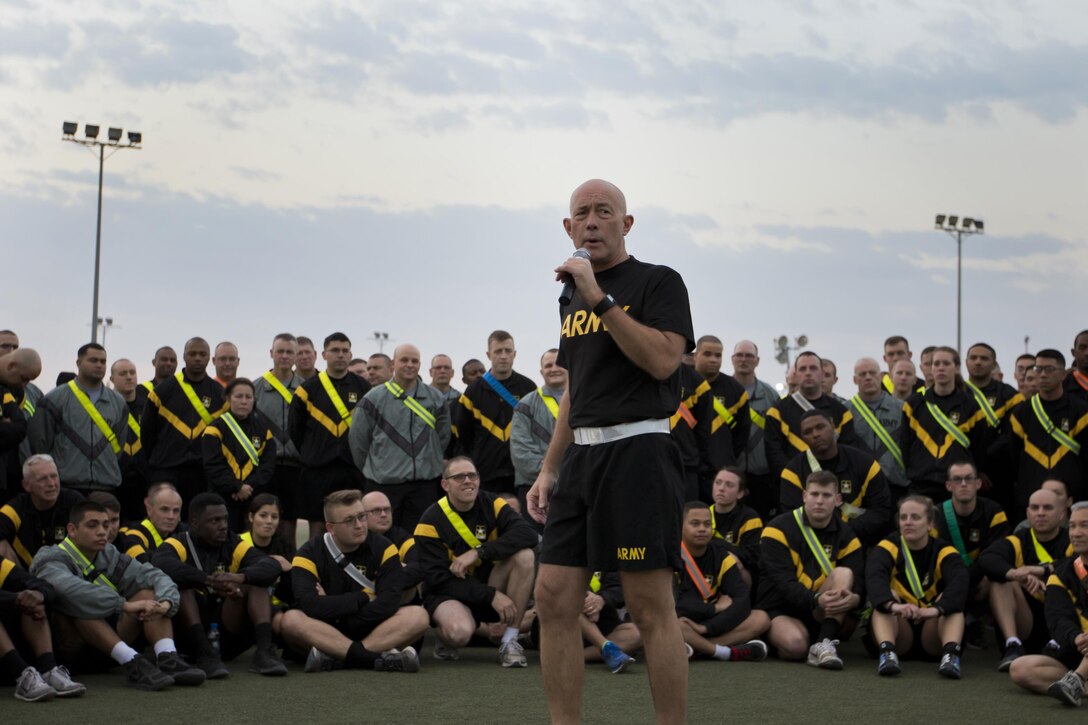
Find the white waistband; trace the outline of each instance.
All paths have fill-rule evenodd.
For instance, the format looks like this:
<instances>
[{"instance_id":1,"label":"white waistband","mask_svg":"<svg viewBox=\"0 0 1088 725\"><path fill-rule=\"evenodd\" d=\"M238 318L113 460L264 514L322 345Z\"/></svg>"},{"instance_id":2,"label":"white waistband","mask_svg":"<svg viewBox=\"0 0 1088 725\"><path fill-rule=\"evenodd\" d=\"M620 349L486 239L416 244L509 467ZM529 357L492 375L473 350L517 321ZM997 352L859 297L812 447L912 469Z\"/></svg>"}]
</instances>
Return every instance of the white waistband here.
<instances>
[{"instance_id":1,"label":"white waistband","mask_svg":"<svg viewBox=\"0 0 1088 725\"><path fill-rule=\"evenodd\" d=\"M645 420L602 427L582 427L573 429L575 443L579 445L599 445L639 435L654 433L663 433L668 434L670 430L670 421L667 417L662 419Z\"/></svg>"}]
</instances>

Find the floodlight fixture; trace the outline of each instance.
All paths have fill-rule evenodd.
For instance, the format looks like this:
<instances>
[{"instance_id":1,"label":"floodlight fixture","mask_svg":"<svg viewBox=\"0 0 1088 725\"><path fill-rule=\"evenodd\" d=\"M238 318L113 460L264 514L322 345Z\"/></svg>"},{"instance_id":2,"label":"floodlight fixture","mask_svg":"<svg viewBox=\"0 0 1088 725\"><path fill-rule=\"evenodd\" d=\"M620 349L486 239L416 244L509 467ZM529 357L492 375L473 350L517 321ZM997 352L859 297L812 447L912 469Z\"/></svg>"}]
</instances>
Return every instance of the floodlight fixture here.
<instances>
[{"instance_id":1,"label":"floodlight fixture","mask_svg":"<svg viewBox=\"0 0 1088 725\"><path fill-rule=\"evenodd\" d=\"M63 135L66 137L71 137L77 132L78 128L78 123L74 122L63 122Z\"/></svg>"},{"instance_id":2,"label":"floodlight fixture","mask_svg":"<svg viewBox=\"0 0 1088 725\"><path fill-rule=\"evenodd\" d=\"M935 220L935 226L938 228L942 228L946 219L946 215L942 214L937 214Z\"/></svg>"},{"instance_id":3,"label":"floodlight fixture","mask_svg":"<svg viewBox=\"0 0 1088 725\"><path fill-rule=\"evenodd\" d=\"M99 131L99 125L86 124L84 128L86 138L91 139L96 139L98 135Z\"/></svg>"},{"instance_id":4,"label":"floodlight fixture","mask_svg":"<svg viewBox=\"0 0 1088 725\"><path fill-rule=\"evenodd\" d=\"M134 145L138 145L142 143L142 133L135 131L127 131L128 139L130 144Z\"/></svg>"},{"instance_id":5,"label":"floodlight fixture","mask_svg":"<svg viewBox=\"0 0 1088 725\"><path fill-rule=\"evenodd\" d=\"M108 130L108 138L110 142L115 143L119 141L122 137L122 128L110 127Z\"/></svg>"}]
</instances>

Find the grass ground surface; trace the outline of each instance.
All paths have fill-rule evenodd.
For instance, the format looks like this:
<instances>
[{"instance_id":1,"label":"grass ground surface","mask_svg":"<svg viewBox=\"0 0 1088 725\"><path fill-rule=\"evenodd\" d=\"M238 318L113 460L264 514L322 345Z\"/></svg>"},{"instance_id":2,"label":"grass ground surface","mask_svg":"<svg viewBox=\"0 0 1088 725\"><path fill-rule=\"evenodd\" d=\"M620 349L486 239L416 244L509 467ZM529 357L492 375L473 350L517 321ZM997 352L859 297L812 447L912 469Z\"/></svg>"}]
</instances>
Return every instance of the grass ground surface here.
<instances>
[{"instance_id":1,"label":"grass ground surface","mask_svg":"<svg viewBox=\"0 0 1088 725\"><path fill-rule=\"evenodd\" d=\"M76 678L88 685L88 694L75 700L23 704L12 699L10 689L0 690L0 723L110 723L118 720L161 723L207 722L242 723L463 723L470 725L548 722L537 651L529 651L528 669L502 670L495 649L465 648L458 663L433 660L430 636L418 675L347 671L306 675L294 664L287 678L265 678L246 672L248 653L232 663L230 679L206 683L198 688L172 688L155 694L126 688L120 671ZM770 659L762 663L695 662L690 665L689 723L759 722L924 722L1059 723L1086 720L1088 710L1065 708L1051 698L1027 695L995 670L995 650L966 653L963 681L939 679L934 663L904 662L904 673L895 679L878 678L874 663L856 642L843 647L845 670L836 673ZM584 723L648 723L654 720L644 664L639 663L622 675L611 675L601 664L588 666L583 705Z\"/></svg>"}]
</instances>

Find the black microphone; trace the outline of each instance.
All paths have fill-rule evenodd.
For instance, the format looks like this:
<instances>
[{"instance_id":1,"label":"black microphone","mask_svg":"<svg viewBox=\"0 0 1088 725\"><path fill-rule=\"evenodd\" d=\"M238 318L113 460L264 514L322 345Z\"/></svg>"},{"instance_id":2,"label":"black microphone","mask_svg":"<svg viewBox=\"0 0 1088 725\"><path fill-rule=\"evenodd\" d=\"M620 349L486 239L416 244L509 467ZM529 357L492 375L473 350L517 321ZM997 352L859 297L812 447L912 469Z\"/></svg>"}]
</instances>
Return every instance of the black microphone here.
<instances>
[{"instance_id":1,"label":"black microphone","mask_svg":"<svg viewBox=\"0 0 1088 725\"><path fill-rule=\"evenodd\" d=\"M568 277L564 284L559 299L560 305L565 306L570 305L575 288L574 278ZM583 248L579 248L572 254L572 258L577 258L590 259L590 253Z\"/></svg>"}]
</instances>

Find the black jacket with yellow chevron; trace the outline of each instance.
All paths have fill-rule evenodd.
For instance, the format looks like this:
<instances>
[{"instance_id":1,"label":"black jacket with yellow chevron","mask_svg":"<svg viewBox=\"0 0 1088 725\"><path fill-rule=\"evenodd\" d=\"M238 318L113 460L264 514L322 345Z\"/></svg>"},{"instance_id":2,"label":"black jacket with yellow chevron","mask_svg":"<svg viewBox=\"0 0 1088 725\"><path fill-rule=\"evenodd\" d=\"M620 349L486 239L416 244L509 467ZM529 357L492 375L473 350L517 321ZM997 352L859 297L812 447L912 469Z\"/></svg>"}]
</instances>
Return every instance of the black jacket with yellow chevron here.
<instances>
[{"instance_id":1,"label":"black jacket with yellow chevron","mask_svg":"<svg viewBox=\"0 0 1088 725\"><path fill-rule=\"evenodd\" d=\"M354 551L344 553L346 565L354 567L374 584L374 588L365 588L346 573L343 567L334 560L322 536L314 537L302 545L292 561L291 579L293 596L297 607L309 617L346 628L368 626L372 628L395 614L401 603L401 596L406 586L397 548L390 540L371 531L364 542Z\"/></svg>"},{"instance_id":2,"label":"black jacket with yellow chevron","mask_svg":"<svg viewBox=\"0 0 1088 725\"><path fill-rule=\"evenodd\" d=\"M678 616L688 618L707 627L705 637L718 637L736 628L750 615L752 608L751 593L740 572L739 562L722 539L712 538L704 552L698 556L693 555L693 559L703 576L711 594L709 599L704 600L689 571L685 568L674 572L675 609ZM722 595L732 598L732 604L720 612L715 611L716 602Z\"/></svg>"},{"instance_id":3,"label":"black jacket with yellow chevron","mask_svg":"<svg viewBox=\"0 0 1088 725\"><path fill-rule=\"evenodd\" d=\"M469 545L456 530L439 503L432 504L422 515L413 533L415 563L423 577L426 595L443 594L467 604L489 604L494 596L495 588L487 585L486 577L492 563L506 559L521 550L534 547L538 542L538 535L522 516L516 512L501 498L481 489L472 508L466 512L457 512L468 529L476 538L481 559L463 579L454 576L449 567L454 558L469 551Z\"/></svg>"},{"instance_id":4,"label":"black jacket with yellow chevron","mask_svg":"<svg viewBox=\"0 0 1088 725\"><path fill-rule=\"evenodd\" d=\"M206 425L176 379L172 377L164 381L148 394L148 400L140 423L142 448L148 464L152 470L178 467L187 464L201 462L201 452L200 439ZM186 375L185 380L193 389L197 397L214 419L228 408L223 395L223 388L209 375L198 381L193 381Z\"/></svg>"},{"instance_id":5,"label":"black jacket with yellow chevron","mask_svg":"<svg viewBox=\"0 0 1088 725\"><path fill-rule=\"evenodd\" d=\"M814 595L826 579L817 559L810 549L791 510L774 518L764 527L761 537L761 573L757 607L761 609L790 609L800 614L813 611L815 607ZM864 556L860 541L847 524L833 516L823 529L813 529L817 539L827 553L833 567L847 567L853 572L854 580L852 591L864 597ZM809 519L802 513L806 525Z\"/></svg>"},{"instance_id":6,"label":"black jacket with yellow chevron","mask_svg":"<svg viewBox=\"0 0 1088 725\"><path fill-rule=\"evenodd\" d=\"M843 504L840 508L843 520L849 522L851 528L866 547L875 545L891 529L892 511L892 501L888 482L878 462L868 452L847 445L838 445L838 455L832 460L818 462L823 470L831 471L838 476ZM782 472L780 482L780 510L791 510L803 504L804 483L812 469L807 453L795 455Z\"/></svg>"},{"instance_id":7,"label":"black jacket with yellow chevron","mask_svg":"<svg viewBox=\"0 0 1088 725\"><path fill-rule=\"evenodd\" d=\"M973 462L979 470L984 469L987 448L997 431L987 423L985 415L972 395L958 388L948 395L938 395L932 387L913 395L904 403L904 423L900 430L900 447L904 460L906 474L913 492L944 498L947 469L952 463ZM935 404L968 439L968 447L964 447L944 429L928 408L929 403Z\"/></svg>"},{"instance_id":8,"label":"black jacket with yellow chevron","mask_svg":"<svg viewBox=\"0 0 1088 725\"><path fill-rule=\"evenodd\" d=\"M258 464L254 464L222 415L205 428L202 439L202 450L205 473L210 489L226 498L238 492L243 484L248 484L256 490L270 482L275 469L277 444L267 422L259 412L255 411L245 418L235 418L243 432L255 449L258 456Z\"/></svg>"},{"instance_id":9,"label":"black jacket with yellow chevron","mask_svg":"<svg viewBox=\"0 0 1088 725\"><path fill-rule=\"evenodd\" d=\"M800 437L800 424L802 415L806 412L791 396L787 395L774 403L765 416L766 423L764 429L766 454L771 475L777 478L796 453L802 453L809 448ZM838 434L838 443L852 446L867 452L867 445L854 433L853 414L845 405L829 395L822 395L817 399L807 401L816 409L822 410L830 414Z\"/></svg>"},{"instance_id":10,"label":"black jacket with yellow chevron","mask_svg":"<svg viewBox=\"0 0 1088 725\"><path fill-rule=\"evenodd\" d=\"M1009 570L1025 566L1042 566L1040 558L1036 550L1031 528L1025 528L993 543L979 555L978 564L989 580L997 582L1007 582L1006 574ZM1073 555L1067 530L1059 526L1057 536L1046 542L1038 542L1050 558L1052 563ZM1044 596L1040 595L1035 598L1042 602Z\"/></svg>"},{"instance_id":11,"label":"black jacket with yellow chevron","mask_svg":"<svg viewBox=\"0 0 1088 725\"><path fill-rule=\"evenodd\" d=\"M982 579L983 572L977 561L981 552L1000 539L1009 534L1010 527L1006 514L1000 506L986 497L979 496L971 513L965 516L955 514L955 519L968 556L972 561L968 567L972 582L972 586ZM931 535L946 541L955 541L950 531L950 523L945 517L944 504L937 507L935 522Z\"/></svg>"},{"instance_id":12,"label":"black jacket with yellow chevron","mask_svg":"<svg viewBox=\"0 0 1088 725\"><path fill-rule=\"evenodd\" d=\"M189 532L180 532L166 540L151 553L151 564L160 569L170 577L180 589L203 589L208 576L217 572L242 573L245 578L245 583L261 587L272 586L283 570L279 563L233 532L228 532L226 541L219 547L208 546Z\"/></svg>"},{"instance_id":13,"label":"black jacket with yellow chevron","mask_svg":"<svg viewBox=\"0 0 1088 725\"><path fill-rule=\"evenodd\" d=\"M1053 401L1040 400L1042 407L1053 425L1081 445L1081 454L1077 455L1048 434L1039 420L1029 400L1013 409L1008 418L1011 445L1018 472L1015 489L1015 500L1018 507L1026 507L1028 498L1049 478L1058 478L1066 483L1073 500L1083 500L1088 489L1088 403L1066 392L1060 399Z\"/></svg>"},{"instance_id":14,"label":"black jacket with yellow chevron","mask_svg":"<svg viewBox=\"0 0 1088 725\"><path fill-rule=\"evenodd\" d=\"M724 466L735 466L746 449L749 440L752 423L750 414L748 396L745 388L730 376L720 374L712 381L707 381L710 388L709 395L711 407L707 447L708 474L712 476Z\"/></svg>"},{"instance_id":15,"label":"black jacket with yellow chevron","mask_svg":"<svg viewBox=\"0 0 1088 725\"><path fill-rule=\"evenodd\" d=\"M1077 637L1088 630L1088 585L1078 577L1075 563L1078 557L1070 557L1056 562L1054 573L1048 578L1045 594L1044 608L1046 623L1051 636L1062 648L1062 655L1066 654L1079 658L1075 641Z\"/></svg>"},{"instance_id":16,"label":"black jacket with yellow chevron","mask_svg":"<svg viewBox=\"0 0 1088 725\"><path fill-rule=\"evenodd\" d=\"M918 551L908 550L917 572L923 592L921 600L913 594L907 574L906 555L899 532L886 536L869 552L866 568L866 591L873 608L885 612L885 607L894 601L925 607L937 606L945 614L961 612L965 609L969 588L969 574L956 549L946 541L928 537L925 548Z\"/></svg>"},{"instance_id":17,"label":"black jacket with yellow chevron","mask_svg":"<svg viewBox=\"0 0 1088 725\"><path fill-rule=\"evenodd\" d=\"M340 379L330 378L331 384L346 408L349 417L345 421L326 391L318 373L297 388L289 412L289 429L288 434L298 451L300 464L307 468L334 465L354 466L349 447L348 433L352 411L362 400L371 387L365 379L349 371Z\"/></svg>"},{"instance_id":18,"label":"black jacket with yellow chevron","mask_svg":"<svg viewBox=\"0 0 1088 725\"><path fill-rule=\"evenodd\" d=\"M681 363L679 370L679 399L677 409L670 418L671 435L679 447L684 468L689 471L705 472L709 467L707 455L707 447L711 422L712 406L711 386L691 367Z\"/></svg>"},{"instance_id":19,"label":"black jacket with yellow chevron","mask_svg":"<svg viewBox=\"0 0 1088 725\"><path fill-rule=\"evenodd\" d=\"M516 476L510 456L509 443L514 410L485 380L480 379L470 385L461 396L455 412L450 410L457 428L460 452L472 458L484 484L491 480ZM536 384L527 377L512 371L511 376L500 382L517 400L536 390Z\"/></svg>"}]
</instances>

